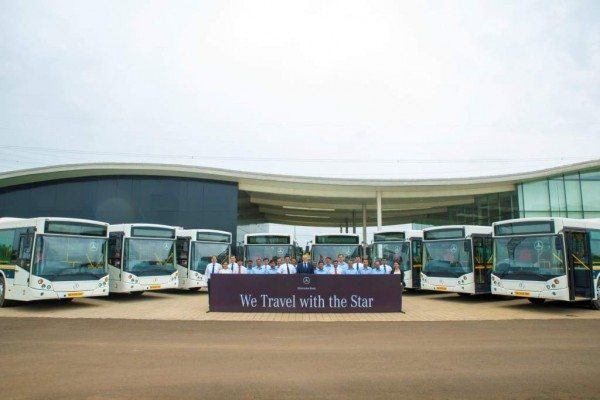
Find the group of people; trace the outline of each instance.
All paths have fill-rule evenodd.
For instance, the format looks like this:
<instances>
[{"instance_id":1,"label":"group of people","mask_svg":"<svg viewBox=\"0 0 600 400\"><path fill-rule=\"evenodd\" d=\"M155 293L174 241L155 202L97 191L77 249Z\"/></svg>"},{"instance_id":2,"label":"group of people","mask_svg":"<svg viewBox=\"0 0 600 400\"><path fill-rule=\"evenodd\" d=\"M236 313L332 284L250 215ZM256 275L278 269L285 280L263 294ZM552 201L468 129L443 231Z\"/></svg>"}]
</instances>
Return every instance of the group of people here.
<instances>
[{"instance_id":1,"label":"group of people","mask_svg":"<svg viewBox=\"0 0 600 400\"><path fill-rule=\"evenodd\" d=\"M205 271L205 276L208 281L212 274L289 274L346 275L376 275L399 274L404 283L404 272L401 268L401 259L394 260L393 265L387 265L387 259L376 259L370 267L368 258L363 259L359 256L346 261L345 256L340 253L335 261L330 257L318 261L316 265L311 262L309 255L305 254L300 263L288 256L283 259L271 260L267 258L258 258L254 261L247 259L245 263L241 260L237 260L235 256L231 256L229 261L225 261L221 264L217 262L217 257L213 256Z\"/></svg>"}]
</instances>

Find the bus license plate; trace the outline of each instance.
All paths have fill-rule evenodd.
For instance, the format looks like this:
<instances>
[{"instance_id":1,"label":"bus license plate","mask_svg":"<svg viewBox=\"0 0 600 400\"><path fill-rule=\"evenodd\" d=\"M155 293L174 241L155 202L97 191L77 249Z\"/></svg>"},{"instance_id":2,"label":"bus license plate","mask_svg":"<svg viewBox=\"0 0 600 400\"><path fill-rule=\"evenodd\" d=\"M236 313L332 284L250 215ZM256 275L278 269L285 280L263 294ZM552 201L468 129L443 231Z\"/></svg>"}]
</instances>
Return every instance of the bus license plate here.
<instances>
[{"instance_id":1,"label":"bus license plate","mask_svg":"<svg viewBox=\"0 0 600 400\"><path fill-rule=\"evenodd\" d=\"M161 285L150 285L150 289L160 289L161 287Z\"/></svg>"},{"instance_id":2,"label":"bus license plate","mask_svg":"<svg viewBox=\"0 0 600 400\"><path fill-rule=\"evenodd\" d=\"M516 296L530 296L530 292L522 291L515 291L514 294Z\"/></svg>"},{"instance_id":3,"label":"bus license plate","mask_svg":"<svg viewBox=\"0 0 600 400\"><path fill-rule=\"evenodd\" d=\"M71 298L80 297L81 297L85 294L82 292L69 292L68 294L67 292L67 297Z\"/></svg>"},{"instance_id":4,"label":"bus license plate","mask_svg":"<svg viewBox=\"0 0 600 400\"><path fill-rule=\"evenodd\" d=\"M443 286L437 286L436 285L435 290L440 291L447 291L447 287Z\"/></svg>"}]
</instances>

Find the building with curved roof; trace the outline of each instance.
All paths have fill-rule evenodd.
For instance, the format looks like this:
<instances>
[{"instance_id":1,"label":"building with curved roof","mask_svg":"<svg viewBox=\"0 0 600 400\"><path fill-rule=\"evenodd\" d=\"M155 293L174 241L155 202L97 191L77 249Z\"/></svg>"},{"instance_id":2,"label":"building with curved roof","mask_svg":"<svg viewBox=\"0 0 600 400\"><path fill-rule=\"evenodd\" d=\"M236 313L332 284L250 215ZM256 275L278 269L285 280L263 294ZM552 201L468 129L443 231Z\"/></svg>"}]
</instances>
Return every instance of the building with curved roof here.
<instances>
[{"instance_id":1,"label":"building with curved roof","mask_svg":"<svg viewBox=\"0 0 600 400\"><path fill-rule=\"evenodd\" d=\"M477 224L488 225L497 220L529 216L545 216L550 215L583 218L600 217L600 159L553 168L516 174L472 178L383 180L371 179L338 179L264 174L182 165L134 163L106 163L59 165L0 173L0 216L25 217L48 215L96 219L112 223L136 221L226 230L235 233L237 225L260 223L276 223L290 225L344 227L393 225L407 223L438 224Z\"/></svg>"}]
</instances>

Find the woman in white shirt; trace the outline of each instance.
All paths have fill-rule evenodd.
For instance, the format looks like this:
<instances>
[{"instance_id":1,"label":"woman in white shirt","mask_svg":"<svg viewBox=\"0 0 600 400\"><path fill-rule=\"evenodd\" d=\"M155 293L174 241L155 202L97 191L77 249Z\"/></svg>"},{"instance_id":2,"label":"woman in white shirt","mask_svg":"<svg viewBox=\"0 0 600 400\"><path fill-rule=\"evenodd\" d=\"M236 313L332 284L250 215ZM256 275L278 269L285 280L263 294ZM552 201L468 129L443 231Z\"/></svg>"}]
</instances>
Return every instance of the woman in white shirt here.
<instances>
[{"instance_id":1,"label":"woman in white shirt","mask_svg":"<svg viewBox=\"0 0 600 400\"><path fill-rule=\"evenodd\" d=\"M228 261L224 261L222 265L222 268L217 272L220 274L231 274L232 272L231 267L230 269Z\"/></svg>"},{"instance_id":2,"label":"woman in white shirt","mask_svg":"<svg viewBox=\"0 0 600 400\"><path fill-rule=\"evenodd\" d=\"M399 260L394 260L393 265L393 270L392 274L399 274L401 279L401 283L403 288L405 287L404 276L404 272L401 268L401 259Z\"/></svg>"}]
</instances>

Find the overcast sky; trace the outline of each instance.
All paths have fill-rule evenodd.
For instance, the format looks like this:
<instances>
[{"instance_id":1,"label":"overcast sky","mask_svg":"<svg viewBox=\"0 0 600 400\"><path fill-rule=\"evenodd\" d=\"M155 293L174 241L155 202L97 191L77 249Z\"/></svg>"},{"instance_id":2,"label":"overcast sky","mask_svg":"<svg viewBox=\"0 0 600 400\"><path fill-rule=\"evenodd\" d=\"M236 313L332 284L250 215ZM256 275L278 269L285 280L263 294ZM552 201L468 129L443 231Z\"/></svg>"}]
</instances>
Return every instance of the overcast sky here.
<instances>
[{"instance_id":1,"label":"overcast sky","mask_svg":"<svg viewBox=\"0 0 600 400\"><path fill-rule=\"evenodd\" d=\"M414 178L488 175L524 171L600 158L600 1L346 1L77 1L0 1L0 171L67 163L107 161L132 161L188 164L282 174L348 177Z\"/></svg>"}]
</instances>

